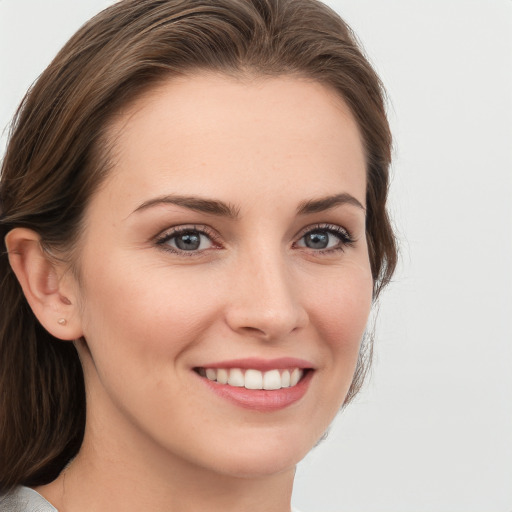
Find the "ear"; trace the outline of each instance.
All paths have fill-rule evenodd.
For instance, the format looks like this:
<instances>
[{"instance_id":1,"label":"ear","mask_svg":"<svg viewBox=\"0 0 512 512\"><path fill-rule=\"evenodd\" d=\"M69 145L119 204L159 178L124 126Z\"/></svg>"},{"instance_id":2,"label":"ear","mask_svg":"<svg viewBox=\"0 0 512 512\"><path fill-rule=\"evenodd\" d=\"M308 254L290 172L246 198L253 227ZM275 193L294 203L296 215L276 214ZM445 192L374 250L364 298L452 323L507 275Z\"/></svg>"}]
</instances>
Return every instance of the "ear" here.
<instances>
[{"instance_id":1,"label":"ear","mask_svg":"<svg viewBox=\"0 0 512 512\"><path fill-rule=\"evenodd\" d=\"M34 231L24 228L15 228L6 235L5 240L10 264L23 290L25 296L33 312L45 329L55 337L64 340L75 340L82 336L81 322L76 293L77 288L75 280L65 265L57 263L43 250L40 236Z\"/></svg>"}]
</instances>

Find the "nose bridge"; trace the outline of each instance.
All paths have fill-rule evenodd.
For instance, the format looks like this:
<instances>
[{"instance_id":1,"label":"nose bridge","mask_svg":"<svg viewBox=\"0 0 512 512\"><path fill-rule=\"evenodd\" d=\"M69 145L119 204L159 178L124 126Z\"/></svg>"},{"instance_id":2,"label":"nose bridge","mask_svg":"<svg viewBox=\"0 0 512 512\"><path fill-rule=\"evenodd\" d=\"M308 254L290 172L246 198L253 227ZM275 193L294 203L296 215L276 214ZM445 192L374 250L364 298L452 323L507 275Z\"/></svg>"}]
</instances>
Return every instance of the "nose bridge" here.
<instances>
[{"instance_id":1,"label":"nose bridge","mask_svg":"<svg viewBox=\"0 0 512 512\"><path fill-rule=\"evenodd\" d=\"M283 250L279 247L265 248L260 246L254 248L246 257L240 258L236 281L236 288L228 315L228 322L233 330L248 332L270 339L285 336L296 329L304 326L307 322L307 315L301 303L297 288Z\"/></svg>"}]
</instances>

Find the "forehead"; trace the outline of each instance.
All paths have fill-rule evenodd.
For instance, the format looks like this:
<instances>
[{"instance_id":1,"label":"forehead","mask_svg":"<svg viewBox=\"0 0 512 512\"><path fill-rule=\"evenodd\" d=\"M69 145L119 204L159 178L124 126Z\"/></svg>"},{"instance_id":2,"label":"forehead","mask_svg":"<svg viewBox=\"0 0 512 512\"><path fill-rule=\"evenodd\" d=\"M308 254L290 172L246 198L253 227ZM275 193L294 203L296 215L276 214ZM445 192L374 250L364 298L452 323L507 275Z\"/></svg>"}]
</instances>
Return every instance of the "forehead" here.
<instances>
[{"instance_id":1,"label":"forehead","mask_svg":"<svg viewBox=\"0 0 512 512\"><path fill-rule=\"evenodd\" d=\"M214 195L231 201L249 191L253 197L259 194L264 196L287 187L293 193L321 196L340 191L350 192L364 204L366 183L364 151L358 127L347 105L337 93L316 82L292 76L269 78L238 79L221 75L199 74L190 76L170 79L139 98L120 114L110 129L110 134L115 143L115 164L107 182L130 203L132 199L165 193L201 194Z\"/></svg>"}]
</instances>

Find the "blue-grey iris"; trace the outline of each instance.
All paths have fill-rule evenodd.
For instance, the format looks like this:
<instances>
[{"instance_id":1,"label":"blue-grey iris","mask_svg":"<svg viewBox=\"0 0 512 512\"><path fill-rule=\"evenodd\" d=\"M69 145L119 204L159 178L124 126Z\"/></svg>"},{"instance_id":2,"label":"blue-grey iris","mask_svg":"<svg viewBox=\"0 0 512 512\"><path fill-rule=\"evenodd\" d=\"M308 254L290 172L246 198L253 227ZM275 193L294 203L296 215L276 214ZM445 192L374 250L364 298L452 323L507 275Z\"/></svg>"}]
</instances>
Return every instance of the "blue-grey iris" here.
<instances>
[{"instance_id":1,"label":"blue-grey iris","mask_svg":"<svg viewBox=\"0 0 512 512\"><path fill-rule=\"evenodd\" d=\"M175 242L177 249L188 251L192 250L196 250L200 247L201 239L200 234L191 232L193 233L185 233L175 237Z\"/></svg>"},{"instance_id":2,"label":"blue-grey iris","mask_svg":"<svg viewBox=\"0 0 512 512\"><path fill-rule=\"evenodd\" d=\"M327 232L316 231L306 234L304 238L306 247L314 249L323 249L327 247L329 243L329 235Z\"/></svg>"}]
</instances>

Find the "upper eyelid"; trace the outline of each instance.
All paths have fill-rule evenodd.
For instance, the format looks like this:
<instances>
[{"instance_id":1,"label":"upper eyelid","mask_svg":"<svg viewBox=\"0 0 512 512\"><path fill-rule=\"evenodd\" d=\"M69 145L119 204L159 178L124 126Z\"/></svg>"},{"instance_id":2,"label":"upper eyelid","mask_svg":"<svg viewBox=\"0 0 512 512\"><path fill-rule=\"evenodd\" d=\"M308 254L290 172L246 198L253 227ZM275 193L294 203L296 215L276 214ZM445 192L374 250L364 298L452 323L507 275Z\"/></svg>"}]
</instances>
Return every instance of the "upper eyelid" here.
<instances>
[{"instance_id":1,"label":"upper eyelid","mask_svg":"<svg viewBox=\"0 0 512 512\"><path fill-rule=\"evenodd\" d=\"M196 225L180 225L168 228L160 232L159 234L152 238L152 243L161 250L183 257L200 257L211 250L215 250L222 248L220 243L218 242L219 236L215 234L214 230L208 226L194 224ZM212 247L201 249L187 251L176 247L172 247L168 242L181 234L184 234L188 232L196 232L206 237L210 240Z\"/></svg>"},{"instance_id":2,"label":"upper eyelid","mask_svg":"<svg viewBox=\"0 0 512 512\"><path fill-rule=\"evenodd\" d=\"M344 252L346 248L353 247L358 242L358 238L352 236L351 232L346 228L337 224L326 223L324 224L318 224L304 228L295 239L292 245L299 249L303 250L308 249L298 243L308 234L315 231L327 231L338 237L339 241L334 247L319 249L311 249L312 252L318 256L331 254L340 251Z\"/></svg>"},{"instance_id":3,"label":"upper eyelid","mask_svg":"<svg viewBox=\"0 0 512 512\"><path fill-rule=\"evenodd\" d=\"M337 231L339 230L345 232L352 241L356 241L356 238L353 236L351 231L345 227L337 224L331 223L315 223L315 224L307 226L301 229L295 236L296 239L299 239L309 232L317 230L326 230Z\"/></svg>"},{"instance_id":4,"label":"upper eyelid","mask_svg":"<svg viewBox=\"0 0 512 512\"><path fill-rule=\"evenodd\" d=\"M185 224L166 228L158 233L157 235L151 238L156 240L160 240L173 237L185 232L190 231L196 231L200 233L208 236L214 240L219 237L215 230L207 225L189 224Z\"/></svg>"},{"instance_id":5,"label":"upper eyelid","mask_svg":"<svg viewBox=\"0 0 512 512\"><path fill-rule=\"evenodd\" d=\"M164 242L182 233L189 231L196 231L209 237L213 243L218 243L222 238L215 229L207 225L201 224L185 224L166 228L154 237L151 238L157 242L157 243ZM357 241L357 238L353 236L350 230L345 227L338 224L330 223L317 223L306 226L297 232L293 238L293 245L308 233L317 230L328 230L334 232L341 231L346 233L349 243L353 243Z\"/></svg>"}]
</instances>

